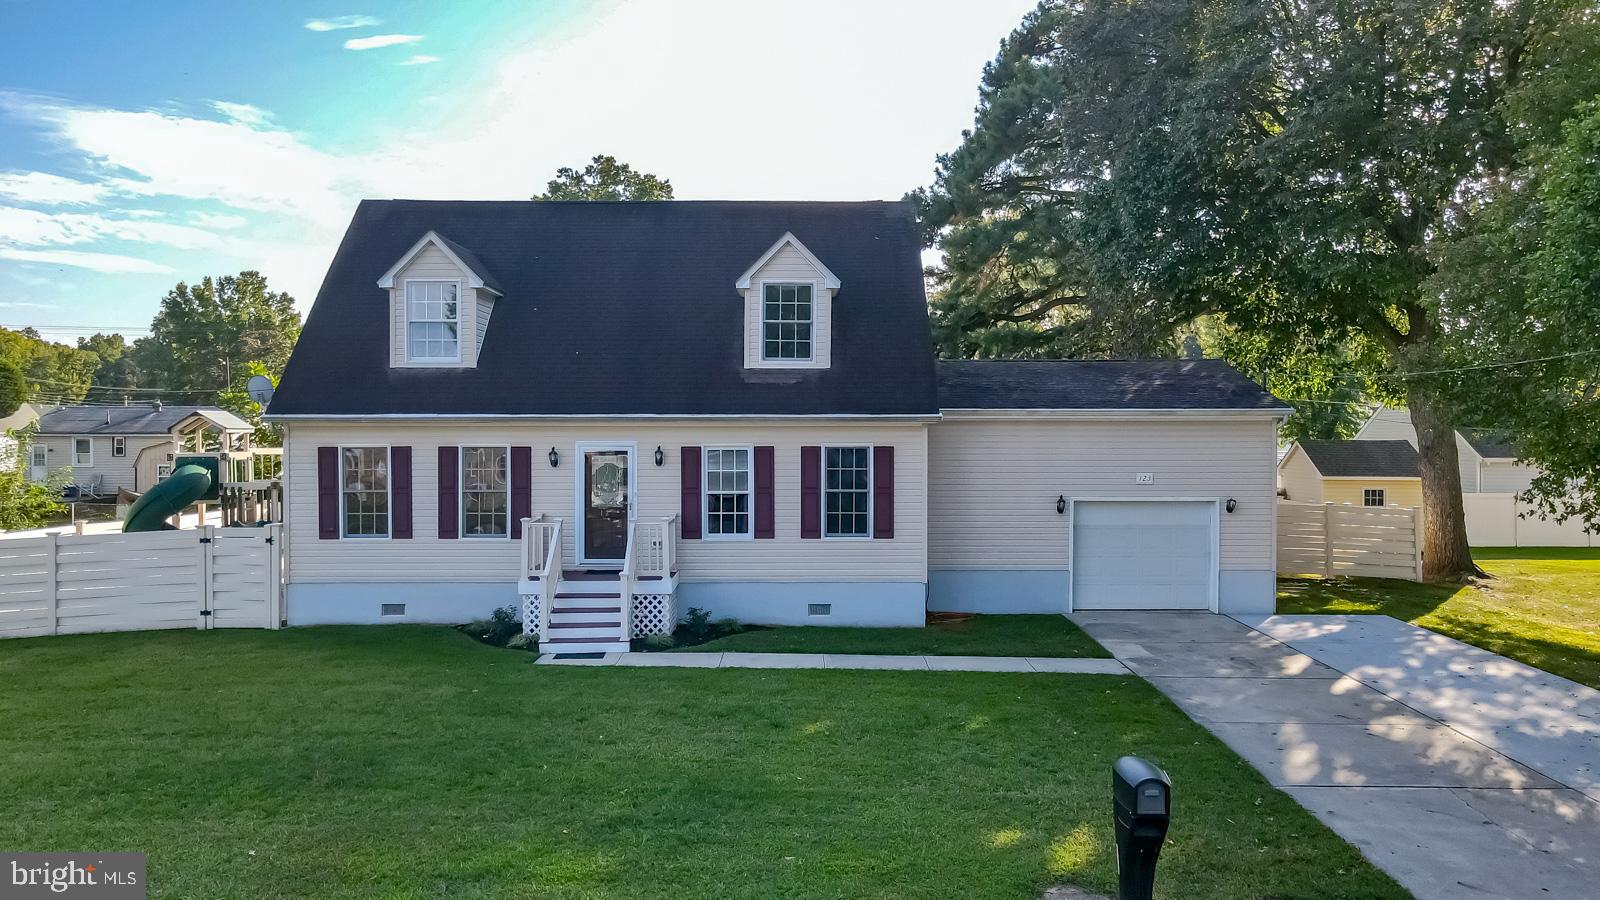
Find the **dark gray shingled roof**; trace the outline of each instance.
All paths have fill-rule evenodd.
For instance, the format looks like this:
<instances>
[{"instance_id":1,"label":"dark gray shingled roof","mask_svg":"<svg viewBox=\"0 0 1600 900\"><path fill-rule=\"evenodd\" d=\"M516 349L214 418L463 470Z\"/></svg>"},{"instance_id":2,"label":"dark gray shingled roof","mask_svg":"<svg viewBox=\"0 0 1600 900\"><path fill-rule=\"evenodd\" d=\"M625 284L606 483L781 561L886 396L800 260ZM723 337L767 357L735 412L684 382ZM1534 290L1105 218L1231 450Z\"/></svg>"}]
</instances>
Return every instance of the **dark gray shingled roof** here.
<instances>
[{"instance_id":1,"label":"dark gray shingled roof","mask_svg":"<svg viewBox=\"0 0 1600 900\"><path fill-rule=\"evenodd\" d=\"M938 410L918 236L910 207L900 203L419 201L389 200L360 203L331 266L271 405L272 415L726 415L935 414ZM470 264L496 276L500 288L476 369L390 368L388 295L375 282L430 229L471 254ZM842 280L833 306L832 367L824 370L745 370L743 298L733 283L786 232L791 232Z\"/></svg>"},{"instance_id":2,"label":"dark gray shingled roof","mask_svg":"<svg viewBox=\"0 0 1600 900\"><path fill-rule=\"evenodd\" d=\"M478 276L485 286L496 293L503 295L504 290L498 281L486 268L472 251L443 235L435 233L436 237L470 269Z\"/></svg>"},{"instance_id":3,"label":"dark gray shingled roof","mask_svg":"<svg viewBox=\"0 0 1600 900\"><path fill-rule=\"evenodd\" d=\"M1375 477L1420 477L1420 459L1417 452L1407 440L1307 440L1299 442L1300 447L1312 461L1324 477L1356 476Z\"/></svg>"},{"instance_id":4,"label":"dark gray shingled roof","mask_svg":"<svg viewBox=\"0 0 1600 900\"><path fill-rule=\"evenodd\" d=\"M148 405L118 407L104 406L82 406L64 407L43 413L39 420L39 433L45 434L89 435L94 434L124 435L169 433L173 426L198 413L203 415L224 429L251 430L251 425L231 412L215 407L179 406L164 406L158 409Z\"/></svg>"},{"instance_id":5,"label":"dark gray shingled roof","mask_svg":"<svg viewBox=\"0 0 1600 900\"><path fill-rule=\"evenodd\" d=\"M1480 456L1486 459L1515 459L1519 457L1519 452L1508 433L1483 429L1462 429L1460 432L1462 436Z\"/></svg>"},{"instance_id":6,"label":"dark gray shingled roof","mask_svg":"<svg viewBox=\"0 0 1600 900\"><path fill-rule=\"evenodd\" d=\"M1161 359L1157 360L942 360L937 363L940 407L944 409L1097 409L1288 410L1286 405L1222 360Z\"/></svg>"}]
</instances>

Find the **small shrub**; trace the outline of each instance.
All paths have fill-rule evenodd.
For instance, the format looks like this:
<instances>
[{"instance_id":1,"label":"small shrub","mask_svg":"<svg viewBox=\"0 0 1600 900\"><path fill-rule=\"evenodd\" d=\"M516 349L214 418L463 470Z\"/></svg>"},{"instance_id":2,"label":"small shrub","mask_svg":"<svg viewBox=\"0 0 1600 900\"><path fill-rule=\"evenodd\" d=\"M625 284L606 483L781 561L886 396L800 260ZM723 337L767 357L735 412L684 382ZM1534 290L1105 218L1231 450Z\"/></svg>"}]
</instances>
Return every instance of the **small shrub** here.
<instances>
[{"instance_id":1,"label":"small shrub","mask_svg":"<svg viewBox=\"0 0 1600 900\"><path fill-rule=\"evenodd\" d=\"M697 607L691 607L675 631L680 643L687 644L697 644L706 642L713 637L713 627L710 620L710 614L707 610Z\"/></svg>"},{"instance_id":2,"label":"small shrub","mask_svg":"<svg viewBox=\"0 0 1600 900\"><path fill-rule=\"evenodd\" d=\"M539 642L537 636L532 634L518 633L509 639L504 646L509 649L537 651Z\"/></svg>"},{"instance_id":3,"label":"small shrub","mask_svg":"<svg viewBox=\"0 0 1600 900\"><path fill-rule=\"evenodd\" d=\"M515 637L522 634L521 612L515 606L505 606L495 610L487 620L475 620L462 628L477 640L496 646L505 647Z\"/></svg>"}]
</instances>

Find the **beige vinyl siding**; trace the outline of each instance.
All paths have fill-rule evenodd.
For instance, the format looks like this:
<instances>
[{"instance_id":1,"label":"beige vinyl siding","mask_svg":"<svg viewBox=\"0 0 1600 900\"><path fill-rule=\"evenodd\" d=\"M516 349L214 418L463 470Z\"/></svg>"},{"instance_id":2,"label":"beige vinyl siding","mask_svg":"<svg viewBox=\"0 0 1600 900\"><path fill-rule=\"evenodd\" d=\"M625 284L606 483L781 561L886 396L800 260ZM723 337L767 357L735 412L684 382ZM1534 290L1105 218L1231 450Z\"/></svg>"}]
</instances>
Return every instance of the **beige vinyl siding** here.
<instances>
[{"instance_id":1,"label":"beige vinyl siding","mask_svg":"<svg viewBox=\"0 0 1600 900\"><path fill-rule=\"evenodd\" d=\"M1328 478L1323 480L1323 502L1363 506L1363 491L1367 489L1385 489L1385 507L1419 507L1423 504L1420 478L1364 478Z\"/></svg>"},{"instance_id":2,"label":"beige vinyl siding","mask_svg":"<svg viewBox=\"0 0 1600 900\"><path fill-rule=\"evenodd\" d=\"M486 290L476 291L475 328L476 339L474 351L474 364L480 354L491 317L495 301L494 295Z\"/></svg>"},{"instance_id":3,"label":"beige vinyl siding","mask_svg":"<svg viewBox=\"0 0 1600 900\"><path fill-rule=\"evenodd\" d=\"M38 439L47 449L47 467L50 473L65 468L72 468L72 482L86 485L97 475L103 476L102 493L120 489L139 490L135 468L136 459L142 450L152 445L170 443L170 436L158 435L138 435L126 436L126 456L112 457L112 435L88 435L93 445L93 466L72 466L73 436L47 435Z\"/></svg>"},{"instance_id":4,"label":"beige vinyl siding","mask_svg":"<svg viewBox=\"0 0 1600 900\"><path fill-rule=\"evenodd\" d=\"M745 363L747 368L829 368L831 358L831 310L833 291L825 287L823 274L791 245L786 245L751 276L751 288L745 291L746 338ZM813 360L808 362L794 360L762 361L763 282L813 283Z\"/></svg>"},{"instance_id":5,"label":"beige vinyl siding","mask_svg":"<svg viewBox=\"0 0 1600 900\"><path fill-rule=\"evenodd\" d=\"M478 347L481 343L482 334L478 320L482 306L478 300L479 292L468 286L468 274L460 268L434 244L429 243L406 267L396 274L391 292L390 312L392 322L391 367L475 367ZM460 360L458 364L413 363L407 362L407 317L405 286L406 280L452 281L458 283L458 336L460 347ZM483 297L492 300L492 294L482 292Z\"/></svg>"},{"instance_id":6,"label":"beige vinyl siding","mask_svg":"<svg viewBox=\"0 0 1600 900\"><path fill-rule=\"evenodd\" d=\"M141 492L150 489L157 481L157 466L172 462L168 456L175 458L177 451L177 441L162 441L152 443L141 449L135 460L135 472L136 490Z\"/></svg>"},{"instance_id":7,"label":"beige vinyl siding","mask_svg":"<svg viewBox=\"0 0 1600 900\"><path fill-rule=\"evenodd\" d=\"M1237 511L1221 516L1220 544L1222 569L1270 569L1274 563L1276 431L1270 419L1188 420L1172 417L1144 419L947 419L929 428L929 569L1067 569L1070 559L1069 516L1056 513L1056 498L1235 498ZM1154 474L1153 485L1135 485L1135 476L1142 471Z\"/></svg>"},{"instance_id":8,"label":"beige vinyl siding","mask_svg":"<svg viewBox=\"0 0 1600 900\"><path fill-rule=\"evenodd\" d=\"M927 429L922 424L736 424L678 422L631 425L425 424L344 425L293 423L285 457L289 481L287 523L291 545L289 578L293 582L504 582L517 579L519 542L505 539L437 539L437 447L479 444L532 446L534 455L533 510L567 520L564 553L567 566L575 565L573 522L577 442L635 442L638 516L661 517L679 513L680 446L775 446L775 539L738 541L681 541L678 548L681 578L702 581L924 581L926 576ZM386 445L413 447L414 538L409 540L322 540L318 538L316 453L319 446ZM823 444L891 445L895 447L895 538L886 540L800 539L800 447ZM560 453L560 466L551 469L546 458L552 444ZM665 453L664 466L656 467L652 455L659 444Z\"/></svg>"},{"instance_id":9,"label":"beige vinyl siding","mask_svg":"<svg viewBox=\"0 0 1600 900\"><path fill-rule=\"evenodd\" d=\"M1323 484L1320 472L1306 454L1297 447L1292 448L1279 467L1279 486L1285 490L1288 500L1295 502L1323 503Z\"/></svg>"}]
</instances>

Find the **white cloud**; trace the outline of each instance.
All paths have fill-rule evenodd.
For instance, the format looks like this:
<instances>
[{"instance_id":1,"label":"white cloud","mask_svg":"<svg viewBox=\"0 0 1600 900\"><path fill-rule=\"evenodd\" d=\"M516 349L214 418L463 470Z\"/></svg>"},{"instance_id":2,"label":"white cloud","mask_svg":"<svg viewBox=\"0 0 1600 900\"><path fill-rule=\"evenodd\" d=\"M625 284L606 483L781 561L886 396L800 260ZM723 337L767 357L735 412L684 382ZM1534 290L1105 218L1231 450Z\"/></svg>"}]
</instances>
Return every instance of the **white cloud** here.
<instances>
[{"instance_id":1,"label":"white cloud","mask_svg":"<svg viewBox=\"0 0 1600 900\"><path fill-rule=\"evenodd\" d=\"M400 63L399 65L406 66L426 65L439 62L441 58L436 56L421 54L415 54Z\"/></svg>"},{"instance_id":2,"label":"white cloud","mask_svg":"<svg viewBox=\"0 0 1600 900\"><path fill-rule=\"evenodd\" d=\"M42 172L0 172L0 198L44 205L87 205L97 203L105 197L108 192L106 185L80 181Z\"/></svg>"},{"instance_id":3,"label":"white cloud","mask_svg":"<svg viewBox=\"0 0 1600 900\"><path fill-rule=\"evenodd\" d=\"M145 259L116 254L57 250L33 250L5 247L0 247L0 259L83 268L104 273L150 274L160 274L174 271L171 267Z\"/></svg>"},{"instance_id":4,"label":"white cloud","mask_svg":"<svg viewBox=\"0 0 1600 900\"><path fill-rule=\"evenodd\" d=\"M262 127L270 124L271 116L267 111L250 104L221 101L211 101L210 105L231 122L252 127Z\"/></svg>"},{"instance_id":5,"label":"white cloud","mask_svg":"<svg viewBox=\"0 0 1600 900\"><path fill-rule=\"evenodd\" d=\"M343 45L345 49L360 51L420 42L424 36L407 34L384 34L346 40Z\"/></svg>"},{"instance_id":6,"label":"white cloud","mask_svg":"<svg viewBox=\"0 0 1600 900\"><path fill-rule=\"evenodd\" d=\"M248 220L241 216L229 214L220 214L197 211L190 213L189 219L195 225L201 228L216 230L231 230L240 228L248 224Z\"/></svg>"},{"instance_id":7,"label":"white cloud","mask_svg":"<svg viewBox=\"0 0 1600 900\"><path fill-rule=\"evenodd\" d=\"M374 26L381 24L381 20L372 16L362 15L344 15L331 17L306 20L303 26L307 29L316 32L324 32Z\"/></svg>"},{"instance_id":8,"label":"white cloud","mask_svg":"<svg viewBox=\"0 0 1600 900\"><path fill-rule=\"evenodd\" d=\"M121 219L95 214L59 213L52 214L16 207L0 207L0 243L24 246L54 246L83 244L103 240L115 240L161 244L184 250L211 249L222 245L222 241L209 231L182 225L138 219Z\"/></svg>"}]
</instances>

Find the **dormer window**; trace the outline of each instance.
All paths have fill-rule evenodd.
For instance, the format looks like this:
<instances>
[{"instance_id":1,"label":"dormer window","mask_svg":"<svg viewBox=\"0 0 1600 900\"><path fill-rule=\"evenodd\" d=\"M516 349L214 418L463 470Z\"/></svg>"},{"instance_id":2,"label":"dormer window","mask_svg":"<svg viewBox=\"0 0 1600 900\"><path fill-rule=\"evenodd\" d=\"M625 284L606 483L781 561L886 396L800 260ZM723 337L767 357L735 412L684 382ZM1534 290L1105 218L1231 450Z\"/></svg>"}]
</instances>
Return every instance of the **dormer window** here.
<instances>
[{"instance_id":1,"label":"dormer window","mask_svg":"<svg viewBox=\"0 0 1600 900\"><path fill-rule=\"evenodd\" d=\"M809 283L766 283L764 287L763 336L762 361L794 360L809 361L813 359L813 285Z\"/></svg>"},{"instance_id":2,"label":"dormer window","mask_svg":"<svg viewBox=\"0 0 1600 900\"><path fill-rule=\"evenodd\" d=\"M460 359L458 286L457 282L412 280L405 283L407 318L407 359L412 362L456 362Z\"/></svg>"}]
</instances>

